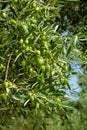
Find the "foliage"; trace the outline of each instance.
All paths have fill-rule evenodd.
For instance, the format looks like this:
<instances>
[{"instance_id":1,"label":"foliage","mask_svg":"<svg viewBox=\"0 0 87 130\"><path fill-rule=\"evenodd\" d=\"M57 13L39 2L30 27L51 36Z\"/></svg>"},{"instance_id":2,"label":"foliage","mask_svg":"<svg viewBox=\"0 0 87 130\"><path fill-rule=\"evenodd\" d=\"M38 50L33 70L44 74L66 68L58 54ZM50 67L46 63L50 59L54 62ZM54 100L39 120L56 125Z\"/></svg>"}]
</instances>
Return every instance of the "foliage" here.
<instances>
[{"instance_id":1,"label":"foliage","mask_svg":"<svg viewBox=\"0 0 87 130\"><path fill-rule=\"evenodd\" d=\"M56 31L55 22L55 18L57 14L60 18L60 11L63 6L62 4L55 0L53 1L43 1L37 0L39 1L29 0L31 1L25 0L5 0L0 2L0 58L0 116L4 118L1 119L1 124L8 123L8 119L22 114L25 118L32 113L37 113L41 110L50 116L51 114L56 112L63 108L63 102L65 99L64 97L66 93L64 91L68 86L69 88L68 80L72 74L71 64L70 66L71 57L73 61L73 47L75 48L77 45L77 41L75 41L76 35L72 38L68 37L68 38L64 37L57 32Z\"/></svg>"},{"instance_id":2,"label":"foliage","mask_svg":"<svg viewBox=\"0 0 87 130\"><path fill-rule=\"evenodd\" d=\"M79 128L79 124L74 125L76 118L74 114L80 115L77 109L74 111L67 104L67 99L65 98L66 92L66 88L70 88L68 80L73 73L71 66L71 62L73 62L76 55L83 59L82 53L77 49L77 46L80 50L82 45L82 40L86 39L86 33L81 33L82 30L86 29L86 26L84 29L83 22L86 24L85 19L86 19L85 15L82 20L80 15L84 15L84 13L80 14L84 10L80 10L84 5L84 9L85 8L84 4L79 5L81 1L73 0L67 0L63 1L57 0L48 0L44 1L38 0L1 0L0 3L0 120L1 128L5 129L4 125L10 129L13 129L11 125L15 123L14 129L31 129L49 129L49 125L51 126L52 121L55 116L55 114L59 116L57 118L58 124L54 120L55 124L55 128L62 129L69 129L72 125L72 129ZM67 123L70 123L69 128L67 128ZM80 22L76 19L80 18ZM20 128L20 123L22 125ZM76 20L77 22L75 26ZM70 113L73 111L71 115ZM18 118L20 115L20 119ZM85 55L84 58L85 61Z\"/></svg>"}]
</instances>

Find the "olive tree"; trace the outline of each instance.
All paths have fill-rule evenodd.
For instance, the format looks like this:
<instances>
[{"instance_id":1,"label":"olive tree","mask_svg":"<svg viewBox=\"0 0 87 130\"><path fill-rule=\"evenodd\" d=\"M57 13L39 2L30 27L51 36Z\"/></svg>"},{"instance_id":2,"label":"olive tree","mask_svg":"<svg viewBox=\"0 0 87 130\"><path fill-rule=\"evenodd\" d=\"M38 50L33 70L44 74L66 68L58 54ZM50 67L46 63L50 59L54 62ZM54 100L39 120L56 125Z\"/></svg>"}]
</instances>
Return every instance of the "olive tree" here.
<instances>
[{"instance_id":1,"label":"olive tree","mask_svg":"<svg viewBox=\"0 0 87 130\"><path fill-rule=\"evenodd\" d=\"M37 115L43 112L47 118L53 114L51 113L60 113L64 109L65 105L64 101L67 99L65 98L66 92L66 88L70 88L68 81L73 72L70 63L73 59L74 55L73 54L73 46L75 50L77 45L76 36L72 37L66 37L61 34L57 32L58 27L55 23L55 18L57 17L61 19L60 11L63 6L63 2L56 0L43 1L39 0L1 0L0 3L0 124L8 123L9 119L13 119L19 115L23 115L26 119L30 115Z\"/></svg>"}]
</instances>

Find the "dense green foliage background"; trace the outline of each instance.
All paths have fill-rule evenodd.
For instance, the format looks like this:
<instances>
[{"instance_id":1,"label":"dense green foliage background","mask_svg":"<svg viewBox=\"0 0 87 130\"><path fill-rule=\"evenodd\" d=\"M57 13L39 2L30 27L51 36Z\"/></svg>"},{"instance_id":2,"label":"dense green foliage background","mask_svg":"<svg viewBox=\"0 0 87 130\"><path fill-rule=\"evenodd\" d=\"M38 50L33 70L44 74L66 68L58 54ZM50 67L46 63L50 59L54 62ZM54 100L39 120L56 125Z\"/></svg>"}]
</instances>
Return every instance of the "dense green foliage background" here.
<instances>
[{"instance_id":1,"label":"dense green foliage background","mask_svg":"<svg viewBox=\"0 0 87 130\"><path fill-rule=\"evenodd\" d=\"M43 1L37 0L1 0L0 3L0 125L1 129L24 129L37 130L42 129L47 130L51 129L54 130L58 129L60 130L64 129L71 130L86 130L86 110L87 104L85 103L87 95L86 90L86 74L83 72L87 72L86 64L87 66L87 18L86 14L87 8L87 2L83 1L71 0L60 1L56 0ZM69 100L69 98L66 98L66 88L71 89L68 81L75 72L72 70L71 64L77 62L83 66L84 66L82 74L80 77L80 83L85 88L81 93L80 99L75 102Z\"/></svg>"}]
</instances>

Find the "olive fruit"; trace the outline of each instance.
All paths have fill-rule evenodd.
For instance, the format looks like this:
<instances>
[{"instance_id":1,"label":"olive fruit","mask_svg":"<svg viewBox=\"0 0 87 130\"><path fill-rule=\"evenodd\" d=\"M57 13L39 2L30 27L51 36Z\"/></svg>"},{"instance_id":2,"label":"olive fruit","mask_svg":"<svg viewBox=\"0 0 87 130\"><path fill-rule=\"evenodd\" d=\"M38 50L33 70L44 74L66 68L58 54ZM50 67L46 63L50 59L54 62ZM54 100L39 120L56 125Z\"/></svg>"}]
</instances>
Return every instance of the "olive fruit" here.
<instances>
[{"instance_id":1,"label":"olive fruit","mask_svg":"<svg viewBox=\"0 0 87 130\"><path fill-rule=\"evenodd\" d=\"M66 65L64 65L63 68L66 72L68 70L68 66Z\"/></svg>"},{"instance_id":2,"label":"olive fruit","mask_svg":"<svg viewBox=\"0 0 87 130\"><path fill-rule=\"evenodd\" d=\"M39 50L35 50L35 53L38 55L40 55L40 51Z\"/></svg>"},{"instance_id":3,"label":"olive fruit","mask_svg":"<svg viewBox=\"0 0 87 130\"><path fill-rule=\"evenodd\" d=\"M2 14L3 18L6 18L7 16L7 14L3 12Z\"/></svg>"},{"instance_id":4,"label":"olive fruit","mask_svg":"<svg viewBox=\"0 0 87 130\"><path fill-rule=\"evenodd\" d=\"M45 83L45 79L44 76L42 76L40 77L40 81L43 85Z\"/></svg>"},{"instance_id":5,"label":"olive fruit","mask_svg":"<svg viewBox=\"0 0 87 130\"><path fill-rule=\"evenodd\" d=\"M57 65L54 61L53 66L54 68L58 66Z\"/></svg>"},{"instance_id":6,"label":"olive fruit","mask_svg":"<svg viewBox=\"0 0 87 130\"><path fill-rule=\"evenodd\" d=\"M44 72L45 72L45 66L43 64L41 67L41 71Z\"/></svg>"},{"instance_id":7,"label":"olive fruit","mask_svg":"<svg viewBox=\"0 0 87 130\"><path fill-rule=\"evenodd\" d=\"M47 48L48 48L48 42L47 41L43 41L44 46Z\"/></svg>"},{"instance_id":8,"label":"olive fruit","mask_svg":"<svg viewBox=\"0 0 87 130\"><path fill-rule=\"evenodd\" d=\"M44 35L42 35L41 38L42 40L46 40L46 36Z\"/></svg>"},{"instance_id":9,"label":"olive fruit","mask_svg":"<svg viewBox=\"0 0 87 130\"><path fill-rule=\"evenodd\" d=\"M0 99L5 100L7 99L7 97L5 93L1 93L3 94L0 94Z\"/></svg>"},{"instance_id":10,"label":"olive fruit","mask_svg":"<svg viewBox=\"0 0 87 130\"><path fill-rule=\"evenodd\" d=\"M21 66L24 67L26 66L26 61L24 59L21 63Z\"/></svg>"},{"instance_id":11,"label":"olive fruit","mask_svg":"<svg viewBox=\"0 0 87 130\"><path fill-rule=\"evenodd\" d=\"M56 101L58 107L62 106L61 105L61 99L59 98L57 98Z\"/></svg>"},{"instance_id":12,"label":"olive fruit","mask_svg":"<svg viewBox=\"0 0 87 130\"><path fill-rule=\"evenodd\" d=\"M19 54L19 50L17 48L15 51L15 55L18 55Z\"/></svg>"},{"instance_id":13,"label":"olive fruit","mask_svg":"<svg viewBox=\"0 0 87 130\"><path fill-rule=\"evenodd\" d=\"M35 10L38 11L41 9L38 7L36 7Z\"/></svg>"},{"instance_id":14,"label":"olive fruit","mask_svg":"<svg viewBox=\"0 0 87 130\"><path fill-rule=\"evenodd\" d=\"M30 98L30 99L32 103L35 99L33 95L31 95Z\"/></svg>"},{"instance_id":15,"label":"olive fruit","mask_svg":"<svg viewBox=\"0 0 87 130\"><path fill-rule=\"evenodd\" d=\"M33 3L33 7L36 8L37 6L37 4L35 3Z\"/></svg>"},{"instance_id":16,"label":"olive fruit","mask_svg":"<svg viewBox=\"0 0 87 130\"><path fill-rule=\"evenodd\" d=\"M4 84L5 88L11 87L13 84L13 83L9 81L5 81Z\"/></svg>"},{"instance_id":17,"label":"olive fruit","mask_svg":"<svg viewBox=\"0 0 87 130\"><path fill-rule=\"evenodd\" d=\"M33 72L33 68L31 66L29 69L29 73L32 73Z\"/></svg>"},{"instance_id":18,"label":"olive fruit","mask_svg":"<svg viewBox=\"0 0 87 130\"><path fill-rule=\"evenodd\" d=\"M5 68L5 67L2 63L0 66L0 71L4 70Z\"/></svg>"},{"instance_id":19,"label":"olive fruit","mask_svg":"<svg viewBox=\"0 0 87 130\"><path fill-rule=\"evenodd\" d=\"M13 19L11 19L11 23L14 24L18 23Z\"/></svg>"},{"instance_id":20,"label":"olive fruit","mask_svg":"<svg viewBox=\"0 0 87 130\"><path fill-rule=\"evenodd\" d=\"M25 50L28 51L30 50L30 47L28 46L26 46Z\"/></svg>"},{"instance_id":21,"label":"olive fruit","mask_svg":"<svg viewBox=\"0 0 87 130\"><path fill-rule=\"evenodd\" d=\"M22 39L20 39L19 43L22 44L24 43L24 40Z\"/></svg>"},{"instance_id":22,"label":"olive fruit","mask_svg":"<svg viewBox=\"0 0 87 130\"><path fill-rule=\"evenodd\" d=\"M17 0L13 0L14 3L17 3L19 1Z\"/></svg>"},{"instance_id":23,"label":"olive fruit","mask_svg":"<svg viewBox=\"0 0 87 130\"><path fill-rule=\"evenodd\" d=\"M28 44L29 42L28 38L27 40L26 38L25 43Z\"/></svg>"},{"instance_id":24,"label":"olive fruit","mask_svg":"<svg viewBox=\"0 0 87 130\"><path fill-rule=\"evenodd\" d=\"M6 81L4 83L5 88L9 87L9 83L10 82Z\"/></svg>"},{"instance_id":25,"label":"olive fruit","mask_svg":"<svg viewBox=\"0 0 87 130\"><path fill-rule=\"evenodd\" d=\"M13 83L9 81L9 83L8 81L9 87L13 86Z\"/></svg>"},{"instance_id":26,"label":"olive fruit","mask_svg":"<svg viewBox=\"0 0 87 130\"><path fill-rule=\"evenodd\" d=\"M45 35L47 34L45 30L42 34L42 35L47 36Z\"/></svg>"},{"instance_id":27,"label":"olive fruit","mask_svg":"<svg viewBox=\"0 0 87 130\"><path fill-rule=\"evenodd\" d=\"M43 58L38 58L37 61L37 65L42 65L44 62Z\"/></svg>"},{"instance_id":28,"label":"olive fruit","mask_svg":"<svg viewBox=\"0 0 87 130\"><path fill-rule=\"evenodd\" d=\"M62 52L63 52L64 55L68 54L67 53L66 48L64 47Z\"/></svg>"},{"instance_id":29,"label":"olive fruit","mask_svg":"<svg viewBox=\"0 0 87 130\"><path fill-rule=\"evenodd\" d=\"M32 21L33 24L36 24L37 22L34 18Z\"/></svg>"}]
</instances>

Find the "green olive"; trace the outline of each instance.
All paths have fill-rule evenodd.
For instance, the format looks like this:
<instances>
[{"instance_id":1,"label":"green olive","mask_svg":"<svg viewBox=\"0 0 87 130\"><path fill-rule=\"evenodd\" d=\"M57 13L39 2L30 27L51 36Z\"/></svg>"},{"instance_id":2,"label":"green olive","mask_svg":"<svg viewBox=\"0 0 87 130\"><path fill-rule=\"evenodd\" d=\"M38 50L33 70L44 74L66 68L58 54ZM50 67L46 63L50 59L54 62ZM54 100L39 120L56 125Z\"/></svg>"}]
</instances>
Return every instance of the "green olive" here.
<instances>
[{"instance_id":1,"label":"green olive","mask_svg":"<svg viewBox=\"0 0 87 130\"><path fill-rule=\"evenodd\" d=\"M54 68L58 66L57 65L54 61L53 66Z\"/></svg>"},{"instance_id":2,"label":"green olive","mask_svg":"<svg viewBox=\"0 0 87 130\"><path fill-rule=\"evenodd\" d=\"M40 81L43 85L45 82L44 76L41 76Z\"/></svg>"},{"instance_id":3,"label":"green olive","mask_svg":"<svg viewBox=\"0 0 87 130\"><path fill-rule=\"evenodd\" d=\"M45 30L42 34L42 35L47 36L45 35L47 34Z\"/></svg>"},{"instance_id":4,"label":"green olive","mask_svg":"<svg viewBox=\"0 0 87 130\"><path fill-rule=\"evenodd\" d=\"M43 58L39 58L38 57L37 62L38 65L42 65L44 62Z\"/></svg>"},{"instance_id":5,"label":"green olive","mask_svg":"<svg viewBox=\"0 0 87 130\"><path fill-rule=\"evenodd\" d=\"M29 36L32 41L34 38L34 36L31 32L30 36Z\"/></svg>"},{"instance_id":6,"label":"green olive","mask_svg":"<svg viewBox=\"0 0 87 130\"><path fill-rule=\"evenodd\" d=\"M22 39L20 39L19 43L22 44L24 43L24 40Z\"/></svg>"},{"instance_id":7,"label":"green olive","mask_svg":"<svg viewBox=\"0 0 87 130\"><path fill-rule=\"evenodd\" d=\"M13 18L11 21L12 24L17 24L17 23Z\"/></svg>"},{"instance_id":8,"label":"green olive","mask_svg":"<svg viewBox=\"0 0 87 130\"><path fill-rule=\"evenodd\" d=\"M68 70L68 66L66 65L64 65L63 68L66 72Z\"/></svg>"},{"instance_id":9,"label":"green olive","mask_svg":"<svg viewBox=\"0 0 87 130\"><path fill-rule=\"evenodd\" d=\"M26 46L25 50L28 51L30 50L30 47L28 46Z\"/></svg>"},{"instance_id":10,"label":"green olive","mask_svg":"<svg viewBox=\"0 0 87 130\"><path fill-rule=\"evenodd\" d=\"M33 72L33 68L31 66L29 69L29 73L32 73Z\"/></svg>"},{"instance_id":11,"label":"green olive","mask_svg":"<svg viewBox=\"0 0 87 130\"><path fill-rule=\"evenodd\" d=\"M32 21L33 24L36 24L37 22L34 18Z\"/></svg>"},{"instance_id":12,"label":"green olive","mask_svg":"<svg viewBox=\"0 0 87 130\"><path fill-rule=\"evenodd\" d=\"M3 18L6 18L7 16L7 14L3 12L2 14Z\"/></svg>"},{"instance_id":13,"label":"green olive","mask_svg":"<svg viewBox=\"0 0 87 130\"><path fill-rule=\"evenodd\" d=\"M0 66L0 70L1 72L4 68L5 70L5 67L2 63Z\"/></svg>"},{"instance_id":14,"label":"green olive","mask_svg":"<svg viewBox=\"0 0 87 130\"><path fill-rule=\"evenodd\" d=\"M3 100L6 100L7 98L6 94L4 93L2 94L0 94L0 98Z\"/></svg>"},{"instance_id":15,"label":"green olive","mask_svg":"<svg viewBox=\"0 0 87 130\"><path fill-rule=\"evenodd\" d=\"M14 3L17 3L19 1L17 0L13 0Z\"/></svg>"},{"instance_id":16,"label":"green olive","mask_svg":"<svg viewBox=\"0 0 87 130\"><path fill-rule=\"evenodd\" d=\"M19 54L19 50L17 48L15 51L15 55L18 55Z\"/></svg>"},{"instance_id":17,"label":"green olive","mask_svg":"<svg viewBox=\"0 0 87 130\"><path fill-rule=\"evenodd\" d=\"M38 7L36 7L35 10L38 11L41 9Z\"/></svg>"},{"instance_id":18,"label":"green olive","mask_svg":"<svg viewBox=\"0 0 87 130\"><path fill-rule=\"evenodd\" d=\"M40 51L39 50L35 50L35 53L38 55L40 55Z\"/></svg>"},{"instance_id":19,"label":"green olive","mask_svg":"<svg viewBox=\"0 0 87 130\"><path fill-rule=\"evenodd\" d=\"M9 81L8 83L9 87L13 86L13 83Z\"/></svg>"},{"instance_id":20,"label":"green olive","mask_svg":"<svg viewBox=\"0 0 87 130\"><path fill-rule=\"evenodd\" d=\"M45 66L43 64L41 67L41 71L44 72L45 72Z\"/></svg>"},{"instance_id":21,"label":"green olive","mask_svg":"<svg viewBox=\"0 0 87 130\"><path fill-rule=\"evenodd\" d=\"M46 40L46 36L44 35L42 35L41 38L42 40Z\"/></svg>"},{"instance_id":22,"label":"green olive","mask_svg":"<svg viewBox=\"0 0 87 130\"><path fill-rule=\"evenodd\" d=\"M29 42L28 38L27 40L26 38L25 43L28 44Z\"/></svg>"},{"instance_id":23,"label":"green olive","mask_svg":"<svg viewBox=\"0 0 87 130\"><path fill-rule=\"evenodd\" d=\"M61 107L61 102L60 98L57 98L56 102L58 107Z\"/></svg>"},{"instance_id":24,"label":"green olive","mask_svg":"<svg viewBox=\"0 0 87 130\"><path fill-rule=\"evenodd\" d=\"M30 99L32 103L35 99L33 95L31 95L30 98Z\"/></svg>"},{"instance_id":25,"label":"green olive","mask_svg":"<svg viewBox=\"0 0 87 130\"><path fill-rule=\"evenodd\" d=\"M35 3L33 3L33 7L36 8L37 6L37 4Z\"/></svg>"},{"instance_id":26,"label":"green olive","mask_svg":"<svg viewBox=\"0 0 87 130\"><path fill-rule=\"evenodd\" d=\"M26 61L24 59L21 63L21 66L24 67L26 66Z\"/></svg>"},{"instance_id":27,"label":"green olive","mask_svg":"<svg viewBox=\"0 0 87 130\"><path fill-rule=\"evenodd\" d=\"M60 66L63 67L64 65L64 63L60 63Z\"/></svg>"},{"instance_id":28,"label":"green olive","mask_svg":"<svg viewBox=\"0 0 87 130\"><path fill-rule=\"evenodd\" d=\"M67 53L66 48L64 47L62 52L63 52L64 55L68 54Z\"/></svg>"},{"instance_id":29,"label":"green olive","mask_svg":"<svg viewBox=\"0 0 87 130\"><path fill-rule=\"evenodd\" d=\"M6 81L4 83L5 88L8 88L9 87L9 83L10 82Z\"/></svg>"},{"instance_id":30,"label":"green olive","mask_svg":"<svg viewBox=\"0 0 87 130\"><path fill-rule=\"evenodd\" d=\"M46 49L47 48L48 50L48 42L47 41L43 41L43 43Z\"/></svg>"}]
</instances>

